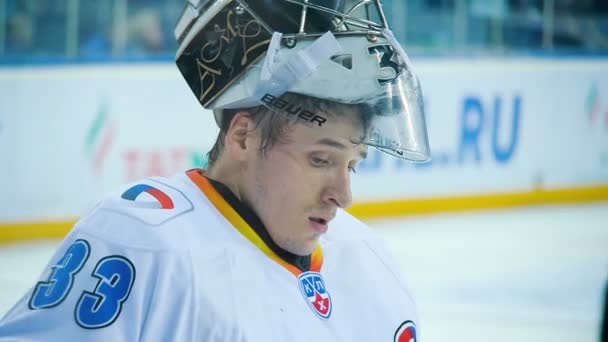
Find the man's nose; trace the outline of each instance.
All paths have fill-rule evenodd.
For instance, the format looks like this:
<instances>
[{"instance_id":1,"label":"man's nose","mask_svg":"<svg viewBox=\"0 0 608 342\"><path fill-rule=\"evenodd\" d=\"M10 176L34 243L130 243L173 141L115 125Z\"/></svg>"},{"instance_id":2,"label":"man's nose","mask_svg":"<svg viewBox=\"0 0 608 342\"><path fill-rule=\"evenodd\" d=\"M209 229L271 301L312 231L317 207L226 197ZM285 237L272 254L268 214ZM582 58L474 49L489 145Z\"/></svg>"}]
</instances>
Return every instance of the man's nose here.
<instances>
[{"instance_id":1,"label":"man's nose","mask_svg":"<svg viewBox=\"0 0 608 342\"><path fill-rule=\"evenodd\" d=\"M347 171L338 173L328 181L328 183L323 192L322 199L326 204L330 205L334 205L340 208L349 208L352 204L352 197L350 185L350 174L347 169Z\"/></svg>"}]
</instances>

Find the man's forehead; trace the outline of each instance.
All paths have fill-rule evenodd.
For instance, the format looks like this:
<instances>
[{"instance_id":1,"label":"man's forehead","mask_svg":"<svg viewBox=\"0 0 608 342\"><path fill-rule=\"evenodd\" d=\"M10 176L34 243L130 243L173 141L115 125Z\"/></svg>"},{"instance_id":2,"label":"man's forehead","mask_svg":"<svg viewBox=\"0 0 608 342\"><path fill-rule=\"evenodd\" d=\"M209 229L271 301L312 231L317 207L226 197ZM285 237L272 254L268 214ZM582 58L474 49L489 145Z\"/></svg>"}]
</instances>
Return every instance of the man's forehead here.
<instances>
[{"instance_id":1,"label":"man's forehead","mask_svg":"<svg viewBox=\"0 0 608 342\"><path fill-rule=\"evenodd\" d=\"M363 159L367 156L367 145L355 143L355 141L359 141L362 133L362 131L357 124L348 120L338 120L335 122L331 122L325 127L316 127L307 125L299 124L294 125L286 134L286 141L302 146L311 147L325 147L334 149L340 151L353 153L359 156Z\"/></svg>"},{"instance_id":2,"label":"man's forehead","mask_svg":"<svg viewBox=\"0 0 608 342\"><path fill-rule=\"evenodd\" d=\"M367 145L355 143L352 138L344 139L337 140L333 138L322 138L315 142L316 145L331 147L335 149L343 151L347 151L353 149L358 153L362 160L367 157Z\"/></svg>"}]
</instances>

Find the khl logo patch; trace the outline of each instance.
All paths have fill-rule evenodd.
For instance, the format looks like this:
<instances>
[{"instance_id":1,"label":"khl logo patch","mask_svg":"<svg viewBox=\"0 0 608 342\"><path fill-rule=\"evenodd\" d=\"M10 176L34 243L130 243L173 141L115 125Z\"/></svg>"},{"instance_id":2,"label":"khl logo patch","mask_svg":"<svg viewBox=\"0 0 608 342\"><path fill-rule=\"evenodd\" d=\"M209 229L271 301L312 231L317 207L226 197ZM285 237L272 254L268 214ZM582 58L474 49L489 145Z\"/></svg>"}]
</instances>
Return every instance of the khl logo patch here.
<instances>
[{"instance_id":1,"label":"khl logo patch","mask_svg":"<svg viewBox=\"0 0 608 342\"><path fill-rule=\"evenodd\" d=\"M322 277L320 273L316 272L303 272L298 278L300 289L310 307L317 316L323 319L327 319L331 316L332 305L330 296L327 290Z\"/></svg>"},{"instance_id":2,"label":"khl logo patch","mask_svg":"<svg viewBox=\"0 0 608 342\"><path fill-rule=\"evenodd\" d=\"M413 322L408 320L402 323L399 327L395 333L394 338L394 342L417 342L416 332L416 328Z\"/></svg>"}]
</instances>

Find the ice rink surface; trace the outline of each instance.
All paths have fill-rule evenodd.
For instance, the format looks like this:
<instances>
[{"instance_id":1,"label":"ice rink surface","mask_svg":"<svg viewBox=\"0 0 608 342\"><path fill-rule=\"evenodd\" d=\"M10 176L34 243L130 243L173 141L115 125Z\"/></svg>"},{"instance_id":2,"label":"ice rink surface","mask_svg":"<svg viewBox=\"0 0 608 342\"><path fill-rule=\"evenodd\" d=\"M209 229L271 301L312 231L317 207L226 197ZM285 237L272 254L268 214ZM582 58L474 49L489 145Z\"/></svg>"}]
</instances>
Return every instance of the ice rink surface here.
<instances>
[{"instance_id":1,"label":"ice rink surface","mask_svg":"<svg viewBox=\"0 0 608 342\"><path fill-rule=\"evenodd\" d=\"M369 221L386 239L401 265L410 285L410 289L417 300L420 317L421 342L500 342L504 341L599 342L599 326L605 286L608 280L608 202L588 205L533 207L510 210L475 212ZM59 241L39 242L0 246L0 317L35 283Z\"/></svg>"}]
</instances>

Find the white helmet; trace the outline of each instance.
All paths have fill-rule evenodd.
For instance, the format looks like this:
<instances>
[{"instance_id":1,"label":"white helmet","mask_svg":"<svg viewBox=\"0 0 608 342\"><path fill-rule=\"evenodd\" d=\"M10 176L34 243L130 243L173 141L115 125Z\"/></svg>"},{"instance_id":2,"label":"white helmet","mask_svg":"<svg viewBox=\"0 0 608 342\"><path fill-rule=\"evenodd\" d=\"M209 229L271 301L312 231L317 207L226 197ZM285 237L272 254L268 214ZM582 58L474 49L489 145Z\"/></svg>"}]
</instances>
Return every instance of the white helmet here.
<instances>
[{"instance_id":1,"label":"white helmet","mask_svg":"<svg viewBox=\"0 0 608 342\"><path fill-rule=\"evenodd\" d=\"M230 108L245 108L268 104L267 98L275 99L288 92L349 104L362 104L370 112L371 120L364 136L354 142L368 144L397 157L415 161L428 161L430 156L421 88L406 54L389 29L379 0L189 0L175 30L179 46L176 58L178 68L203 107L216 110Z\"/></svg>"}]
</instances>

